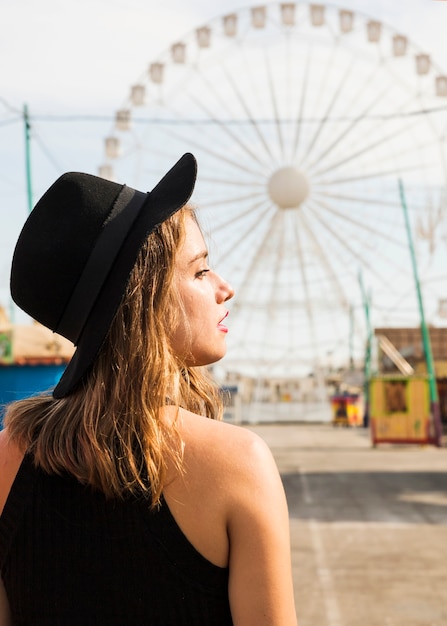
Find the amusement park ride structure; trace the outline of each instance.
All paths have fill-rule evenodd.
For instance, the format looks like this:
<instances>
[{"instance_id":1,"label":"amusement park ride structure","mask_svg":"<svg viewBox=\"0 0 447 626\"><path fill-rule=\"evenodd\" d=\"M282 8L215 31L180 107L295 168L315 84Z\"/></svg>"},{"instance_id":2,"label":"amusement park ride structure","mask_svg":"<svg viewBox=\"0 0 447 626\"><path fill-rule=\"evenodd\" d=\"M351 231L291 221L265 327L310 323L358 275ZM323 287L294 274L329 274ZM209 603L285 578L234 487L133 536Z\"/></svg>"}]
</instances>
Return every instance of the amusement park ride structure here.
<instances>
[{"instance_id":1,"label":"amusement park ride structure","mask_svg":"<svg viewBox=\"0 0 447 626\"><path fill-rule=\"evenodd\" d=\"M443 322L437 314L438 301L445 296L447 184L447 75L407 36L369 16L328 5L304 2L272 3L225 14L192 31L151 62L130 89L105 140L105 154L97 174L140 188L148 187L184 152L194 152L199 162L199 178L194 198L201 223L209 240L211 264L233 283L236 291L229 317L228 354L214 372L221 384L235 387L245 379L252 395L264 389L285 401L296 382L304 394L327 402L327 383L342 371L355 378L368 406L368 394L364 384L373 374L370 360L375 327L421 327L424 342L431 403L436 405L436 387L427 326ZM397 349L382 339L381 348L405 367ZM26 141L29 146L29 118L24 110ZM28 153L27 184L32 187Z\"/></svg>"},{"instance_id":2,"label":"amusement park ride structure","mask_svg":"<svg viewBox=\"0 0 447 626\"><path fill-rule=\"evenodd\" d=\"M418 325L420 320L399 183L404 185L411 227L416 236L415 250L427 311L433 324L444 271L445 247L446 132L447 76L408 37L365 15L321 4L275 2L222 16L192 31L153 61L131 88L105 141L105 155L99 174L138 187L157 177L180 153L192 150L199 160L199 177L195 197L201 221L210 238L211 263L234 284L237 292L231 307L228 353L220 369L223 378L230 372L257 378L299 378L364 361L367 327L358 276L360 271L369 290L371 325Z\"/></svg>"}]
</instances>

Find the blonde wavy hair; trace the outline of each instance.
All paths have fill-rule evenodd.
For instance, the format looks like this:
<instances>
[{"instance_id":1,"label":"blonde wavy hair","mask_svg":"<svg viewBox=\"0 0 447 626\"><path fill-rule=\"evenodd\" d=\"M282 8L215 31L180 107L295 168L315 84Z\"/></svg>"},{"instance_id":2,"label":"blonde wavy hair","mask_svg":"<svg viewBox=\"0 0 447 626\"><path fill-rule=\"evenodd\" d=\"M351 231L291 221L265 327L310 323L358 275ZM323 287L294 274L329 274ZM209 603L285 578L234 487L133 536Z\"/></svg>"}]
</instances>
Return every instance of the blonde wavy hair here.
<instances>
[{"instance_id":1,"label":"blonde wavy hair","mask_svg":"<svg viewBox=\"0 0 447 626\"><path fill-rule=\"evenodd\" d=\"M170 332L176 327L184 313L173 281L176 253L185 237L185 221L188 215L197 221L193 209L185 206L151 233L141 250L129 280L127 288L104 343L91 369L77 389L66 398L56 399L47 394L18 401L9 406L4 421L12 439L22 448L33 454L35 463L48 473L70 474L83 483L101 491L108 497L124 497L128 494L148 498L153 508L159 504L165 482L168 463L180 470L182 465L181 442L176 423L167 424L161 417L161 408L168 404L187 409L214 419L222 417L222 398L206 369L188 367L171 351Z\"/></svg>"}]
</instances>

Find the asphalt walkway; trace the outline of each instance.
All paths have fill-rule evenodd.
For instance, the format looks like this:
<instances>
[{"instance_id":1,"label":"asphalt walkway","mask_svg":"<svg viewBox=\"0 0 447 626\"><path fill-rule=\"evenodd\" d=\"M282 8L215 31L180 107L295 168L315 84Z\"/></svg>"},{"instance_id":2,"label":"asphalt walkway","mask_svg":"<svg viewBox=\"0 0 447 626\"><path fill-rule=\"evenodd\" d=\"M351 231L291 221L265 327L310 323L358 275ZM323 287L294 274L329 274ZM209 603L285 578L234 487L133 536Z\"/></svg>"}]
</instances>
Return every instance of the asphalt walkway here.
<instances>
[{"instance_id":1,"label":"asphalt walkway","mask_svg":"<svg viewBox=\"0 0 447 626\"><path fill-rule=\"evenodd\" d=\"M299 626L447 626L447 448L384 445L372 448L366 429L336 428L330 425L302 424L273 425L247 426L265 439L273 452L282 476L289 504L295 593Z\"/></svg>"}]
</instances>

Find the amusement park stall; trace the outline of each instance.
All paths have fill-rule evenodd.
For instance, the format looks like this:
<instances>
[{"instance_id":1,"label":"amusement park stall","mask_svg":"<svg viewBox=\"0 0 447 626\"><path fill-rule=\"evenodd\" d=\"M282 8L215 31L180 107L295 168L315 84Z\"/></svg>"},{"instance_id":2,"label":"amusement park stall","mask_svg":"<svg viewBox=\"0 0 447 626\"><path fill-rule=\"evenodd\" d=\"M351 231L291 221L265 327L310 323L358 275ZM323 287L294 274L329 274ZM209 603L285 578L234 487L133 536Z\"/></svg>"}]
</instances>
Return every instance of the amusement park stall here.
<instances>
[{"instance_id":1,"label":"amusement park stall","mask_svg":"<svg viewBox=\"0 0 447 626\"><path fill-rule=\"evenodd\" d=\"M376 328L375 334L379 341L379 372L369 380L369 405L371 433L373 444L382 443L409 443L422 444L439 443L438 429L447 422L447 328L429 327L429 333L434 362L435 383L437 394L436 408L431 397L429 376L420 328Z\"/></svg>"},{"instance_id":2,"label":"amusement park stall","mask_svg":"<svg viewBox=\"0 0 447 626\"><path fill-rule=\"evenodd\" d=\"M26 325L16 325L10 324L2 310L0 318L0 427L5 405L10 402L19 399L44 391L54 386L58 381L73 352L73 345L65 339L53 333L49 330L36 322Z\"/></svg>"},{"instance_id":3,"label":"amusement park stall","mask_svg":"<svg viewBox=\"0 0 447 626\"><path fill-rule=\"evenodd\" d=\"M373 377L370 383L370 423L372 440L373 444L380 443L402 443L429 444L435 442L434 426L430 409L430 397L428 381L425 377L383 376Z\"/></svg>"},{"instance_id":4,"label":"amusement park stall","mask_svg":"<svg viewBox=\"0 0 447 626\"><path fill-rule=\"evenodd\" d=\"M344 393L340 394L331 395L332 423L333 425L352 426L363 426L363 414L364 410L363 403L363 399L360 393Z\"/></svg>"}]
</instances>

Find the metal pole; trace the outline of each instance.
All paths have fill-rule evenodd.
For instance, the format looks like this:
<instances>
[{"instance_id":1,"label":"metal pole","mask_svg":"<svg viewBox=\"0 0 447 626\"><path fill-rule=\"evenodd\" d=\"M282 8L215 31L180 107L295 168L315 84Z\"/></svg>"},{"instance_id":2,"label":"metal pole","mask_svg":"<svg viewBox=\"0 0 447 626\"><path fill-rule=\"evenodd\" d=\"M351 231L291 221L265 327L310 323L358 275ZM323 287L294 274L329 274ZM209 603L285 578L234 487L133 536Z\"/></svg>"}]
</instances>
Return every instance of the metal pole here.
<instances>
[{"instance_id":1,"label":"metal pole","mask_svg":"<svg viewBox=\"0 0 447 626\"><path fill-rule=\"evenodd\" d=\"M401 202L404 214L409 246L410 250L414 277L420 314L421 327L421 331L426 362L429 384L431 408L435 434L435 442L437 446L441 446L442 436L442 429L440 409L436 380L435 369L430 337L426 323L422 296L418 274L418 270L414 248L411 229L402 181L399 178L399 189Z\"/></svg>"},{"instance_id":2,"label":"metal pole","mask_svg":"<svg viewBox=\"0 0 447 626\"><path fill-rule=\"evenodd\" d=\"M351 371L354 370L354 308L351 304L350 311L350 316L349 339L349 367Z\"/></svg>"},{"instance_id":3,"label":"metal pole","mask_svg":"<svg viewBox=\"0 0 447 626\"><path fill-rule=\"evenodd\" d=\"M363 421L366 428L369 424L369 386L371 374L371 362L372 340L372 330L370 318L369 300L364 287L361 270L359 272L359 281L361 289L364 308L365 312L367 331L367 338L365 354L364 371L364 417Z\"/></svg>"},{"instance_id":4,"label":"metal pole","mask_svg":"<svg viewBox=\"0 0 447 626\"><path fill-rule=\"evenodd\" d=\"M28 108L25 103L23 110L23 114L25 133L25 155L26 177L28 211L31 212L33 207L32 180L31 175L31 166L30 143L30 135L31 127L29 119Z\"/></svg>"}]
</instances>

